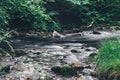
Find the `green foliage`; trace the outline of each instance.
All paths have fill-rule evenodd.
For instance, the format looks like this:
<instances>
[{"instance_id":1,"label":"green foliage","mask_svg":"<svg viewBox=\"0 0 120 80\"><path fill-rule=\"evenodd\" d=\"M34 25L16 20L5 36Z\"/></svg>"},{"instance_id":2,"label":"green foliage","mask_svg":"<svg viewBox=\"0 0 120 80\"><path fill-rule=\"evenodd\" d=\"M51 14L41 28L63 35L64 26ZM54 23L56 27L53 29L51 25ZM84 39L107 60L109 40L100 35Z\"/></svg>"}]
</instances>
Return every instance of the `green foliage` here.
<instances>
[{"instance_id":1,"label":"green foliage","mask_svg":"<svg viewBox=\"0 0 120 80\"><path fill-rule=\"evenodd\" d=\"M3 28L7 26L8 24L9 14L6 13L5 9L4 9L0 7L0 29L2 27Z\"/></svg>"},{"instance_id":2,"label":"green foliage","mask_svg":"<svg viewBox=\"0 0 120 80\"><path fill-rule=\"evenodd\" d=\"M119 6L120 1L118 0L79 0L1 0L0 7L0 27L7 27L21 29L37 29L47 31L60 30L60 26L63 25L69 24L70 26L71 24L78 25L88 25L93 22L93 24L111 24L115 26L116 26L119 24L120 18L120 4Z\"/></svg>"},{"instance_id":3,"label":"green foliage","mask_svg":"<svg viewBox=\"0 0 120 80\"><path fill-rule=\"evenodd\" d=\"M95 24L105 24L118 25L117 22L118 21L120 20L120 16L117 14L120 14L120 4L119 6L120 1L118 0L108 0L110 1L106 0L55 0L54 2L50 2L45 5L48 11L55 11L59 14L56 17L60 23L65 24L69 24L73 23L71 24L83 25L87 25L91 23L92 21Z\"/></svg>"},{"instance_id":4,"label":"green foliage","mask_svg":"<svg viewBox=\"0 0 120 80\"><path fill-rule=\"evenodd\" d=\"M101 80L119 80L120 74L120 40L116 40L118 41L107 41L103 42L102 46L99 50L97 57L97 68L96 68L98 75L100 79Z\"/></svg>"},{"instance_id":5,"label":"green foliage","mask_svg":"<svg viewBox=\"0 0 120 80\"><path fill-rule=\"evenodd\" d=\"M7 24L9 27L21 29L21 28L24 29L35 29L46 30L51 29L49 30L53 29L57 29L59 28L57 24L46 11L47 10L43 7L43 3L44 4L46 3L42 0L2 0L0 4L0 10L3 9L5 10L0 12L3 13L3 16L1 16L1 19L5 22L1 24L4 24L3 26L5 26ZM7 18L6 14L7 15L8 13L10 18L6 19ZM1 26L3 25L0 25Z\"/></svg>"},{"instance_id":6,"label":"green foliage","mask_svg":"<svg viewBox=\"0 0 120 80\"><path fill-rule=\"evenodd\" d=\"M11 56L9 52L12 52L13 54L14 50L12 46L11 46L7 39L9 36L10 38L10 33L13 31L6 31L2 29L0 31L0 54L5 55L10 55ZM2 43L6 43L7 44L3 46L8 46L9 47L9 51L8 49L6 50L5 48L7 47L3 48L2 45L1 47Z\"/></svg>"},{"instance_id":7,"label":"green foliage","mask_svg":"<svg viewBox=\"0 0 120 80\"><path fill-rule=\"evenodd\" d=\"M84 12L82 12L86 14L84 15L88 15L88 18L90 18L96 21L97 22L104 22L102 21L107 22L111 22L111 23L119 20L120 18L120 16L118 14L120 13L119 8L120 10L120 4L119 6L120 2L119 0L108 0L110 1L104 0L67 0L73 2L74 4L78 4L80 6L78 7L86 11L86 13Z\"/></svg>"},{"instance_id":8,"label":"green foliage","mask_svg":"<svg viewBox=\"0 0 120 80\"><path fill-rule=\"evenodd\" d=\"M61 67L59 66L55 66L50 69L59 75L66 76L72 76L77 74L77 70L69 66L65 66Z\"/></svg>"}]
</instances>

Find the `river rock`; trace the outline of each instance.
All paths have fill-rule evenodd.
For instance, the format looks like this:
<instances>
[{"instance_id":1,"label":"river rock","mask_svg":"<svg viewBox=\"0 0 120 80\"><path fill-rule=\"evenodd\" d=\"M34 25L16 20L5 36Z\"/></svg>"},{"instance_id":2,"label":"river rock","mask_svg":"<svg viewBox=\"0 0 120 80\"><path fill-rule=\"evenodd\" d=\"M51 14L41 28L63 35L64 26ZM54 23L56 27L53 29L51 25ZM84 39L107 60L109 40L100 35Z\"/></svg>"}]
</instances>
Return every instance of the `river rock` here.
<instances>
[{"instance_id":1,"label":"river rock","mask_svg":"<svg viewBox=\"0 0 120 80\"><path fill-rule=\"evenodd\" d=\"M98 54L94 52L92 53L88 56L92 57Z\"/></svg>"},{"instance_id":2,"label":"river rock","mask_svg":"<svg viewBox=\"0 0 120 80\"><path fill-rule=\"evenodd\" d=\"M85 75L89 75L94 72L93 71L92 69L85 69L81 72Z\"/></svg>"},{"instance_id":3,"label":"river rock","mask_svg":"<svg viewBox=\"0 0 120 80\"><path fill-rule=\"evenodd\" d=\"M76 69L83 70L84 68L84 66L78 63L72 63L70 66Z\"/></svg>"},{"instance_id":4,"label":"river rock","mask_svg":"<svg viewBox=\"0 0 120 80\"><path fill-rule=\"evenodd\" d=\"M89 47L84 50L88 51L96 51L97 49L93 47Z\"/></svg>"},{"instance_id":5,"label":"river rock","mask_svg":"<svg viewBox=\"0 0 120 80\"><path fill-rule=\"evenodd\" d=\"M44 49L60 49L58 50L63 49L63 47L56 45L51 45L49 46L43 46Z\"/></svg>"},{"instance_id":6,"label":"river rock","mask_svg":"<svg viewBox=\"0 0 120 80\"><path fill-rule=\"evenodd\" d=\"M73 49L70 51L73 53L80 53L80 51Z\"/></svg>"},{"instance_id":7,"label":"river rock","mask_svg":"<svg viewBox=\"0 0 120 80\"><path fill-rule=\"evenodd\" d=\"M78 63L79 61L79 60L75 55L71 54L68 56L67 55L66 61L65 59L66 63L70 64L74 63Z\"/></svg>"},{"instance_id":8,"label":"river rock","mask_svg":"<svg viewBox=\"0 0 120 80\"><path fill-rule=\"evenodd\" d=\"M83 65L85 66L83 67L88 69L89 68L90 70L91 66L92 65Z\"/></svg>"},{"instance_id":9,"label":"river rock","mask_svg":"<svg viewBox=\"0 0 120 80\"><path fill-rule=\"evenodd\" d=\"M5 78L5 80L12 80L10 79L12 78L9 77Z\"/></svg>"},{"instance_id":10,"label":"river rock","mask_svg":"<svg viewBox=\"0 0 120 80\"><path fill-rule=\"evenodd\" d=\"M19 32L15 31L14 32L13 31L11 35L15 37L19 36L20 35Z\"/></svg>"},{"instance_id":11,"label":"river rock","mask_svg":"<svg viewBox=\"0 0 120 80\"><path fill-rule=\"evenodd\" d=\"M22 77L21 76L19 80L24 80L26 79Z\"/></svg>"},{"instance_id":12,"label":"river rock","mask_svg":"<svg viewBox=\"0 0 120 80\"><path fill-rule=\"evenodd\" d=\"M53 38L64 38L64 36L56 31L54 31L52 35Z\"/></svg>"},{"instance_id":13,"label":"river rock","mask_svg":"<svg viewBox=\"0 0 120 80\"><path fill-rule=\"evenodd\" d=\"M87 48L86 51L91 51L91 49Z\"/></svg>"},{"instance_id":14,"label":"river rock","mask_svg":"<svg viewBox=\"0 0 120 80\"><path fill-rule=\"evenodd\" d=\"M47 52L50 54L54 56L66 56L67 54L67 53L59 51L50 51L52 52Z\"/></svg>"},{"instance_id":15,"label":"river rock","mask_svg":"<svg viewBox=\"0 0 120 80\"><path fill-rule=\"evenodd\" d=\"M29 54L27 53L26 52L24 49L18 49L20 50L15 50L15 57L18 57L23 56Z\"/></svg>"},{"instance_id":16,"label":"river rock","mask_svg":"<svg viewBox=\"0 0 120 80\"><path fill-rule=\"evenodd\" d=\"M97 31L92 31L93 34L101 34L101 32Z\"/></svg>"},{"instance_id":17,"label":"river rock","mask_svg":"<svg viewBox=\"0 0 120 80\"><path fill-rule=\"evenodd\" d=\"M79 78L83 77L85 75L81 74L77 74L76 77Z\"/></svg>"},{"instance_id":18,"label":"river rock","mask_svg":"<svg viewBox=\"0 0 120 80\"><path fill-rule=\"evenodd\" d=\"M38 56L35 54L30 54L29 53L28 57L34 58Z\"/></svg>"},{"instance_id":19,"label":"river rock","mask_svg":"<svg viewBox=\"0 0 120 80\"><path fill-rule=\"evenodd\" d=\"M77 79L78 80L99 80L90 76L83 76Z\"/></svg>"},{"instance_id":20,"label":"river rock","mask_svg":"<svg viewBox=\"0 0 120 80\"><path fill-rule=\"evenodd\" d=\"M80 43L64 43L63 46L76 47L82 47L84 45Z\"/></svg>"}]
</instances>

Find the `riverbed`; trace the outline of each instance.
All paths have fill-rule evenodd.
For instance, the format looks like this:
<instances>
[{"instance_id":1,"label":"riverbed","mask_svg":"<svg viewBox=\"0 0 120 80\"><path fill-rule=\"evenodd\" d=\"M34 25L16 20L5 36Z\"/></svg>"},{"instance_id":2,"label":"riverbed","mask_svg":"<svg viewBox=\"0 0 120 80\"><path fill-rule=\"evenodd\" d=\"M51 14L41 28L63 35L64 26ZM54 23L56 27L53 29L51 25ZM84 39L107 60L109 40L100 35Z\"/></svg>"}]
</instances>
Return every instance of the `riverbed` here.
<instances>
[{"instance_id":1,"label":"riverbed","mask_svg":"<svg viewBox=\"0 0 120 80\"><path fill-rule=\"evenodd\" d=\"M10 39L10 43L11 42L13 47L15 50L14 58L13 60L10 56L2 58L1 64L5 66L10 66L7 68L10 68L8 72L3 71L5 72L5 73L1 75L0 80L98 80L96 75L95 74L95 68L96 64L95 55L97 54L100 43L103 39L107 39L120 36L119 32L120 31L111 33L112 32L101 32L101 34L92 34L92 32L91 31L87 32L85 31L83 35L71 36L63 38L64 39L52 38L42 39L38 37L29 36L19 37L15 37ZM60 75L50 69L56 66L64 67L65 66L72 66L70 65L80 67L78 68L85 67L79 71L78 71L76 75L72 75L68 76ZM72 34L71 32L70 36Z\"/></svg>"}]
</instances>

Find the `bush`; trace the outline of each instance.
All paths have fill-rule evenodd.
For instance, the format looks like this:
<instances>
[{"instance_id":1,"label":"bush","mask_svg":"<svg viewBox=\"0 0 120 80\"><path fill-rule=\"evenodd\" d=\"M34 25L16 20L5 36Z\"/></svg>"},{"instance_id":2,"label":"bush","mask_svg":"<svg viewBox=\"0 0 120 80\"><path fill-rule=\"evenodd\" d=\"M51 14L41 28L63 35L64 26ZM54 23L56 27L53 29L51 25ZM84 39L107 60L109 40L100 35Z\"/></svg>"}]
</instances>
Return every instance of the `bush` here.
<instances>
[{"instance_id":1,"label":"bush","mask_svg":"<svg viewBox=\"0 0 120 80\"><path fill-rule=\"evenodd\" d=\"M9 36L10 38L10 33L13 31L6 31L2 29L0 29L0 53L2 56L11 55L9 56L13 57L11 53L14 53L14 51L13 47L12 47L7 39L8 39Z\"/></svg>"},{"instance_id":2,"label":"bush","mask_svg":"<svg viewBox=\"0 0 120 80\"><path fill-rule=\"evenodd\" d=\"M103 42L102 46L99 50L97 57L97 68L96 69L100 80L119 80L120 76L120 40L116 40L118 41L107 41Z\"/></svg>"},{"instance_id":3,"label":"bush","mask_svg":"<svg viewBox=\"0 0 120 80\"><path fill-rule=\"evenodd\" d=\"M5 9L4 9L0 7L0 28L5 28L8 24L9 14L6 13Z\"/></svg>"},{"instance_id":4,"label":"bush","mask_svg":"<svg viewBox=\"0 0 120 80\"><path fill-rule=\"evenodd\" d=\"M70 25L72 24L78 27L85 25L85 26L91 24L89 23L100 24L110 24L115 26L119 24L120 16L117 14L120 14L119 8L120 10L120 4L119 6L120 1L118 0L108 0L110 1L102 0L1 0L0 7L0 18L1 24L0 22L0 27L9 27L15 29L15 28L20 29L36 29L48 31L59 30L61 25ZM68 26L68 29L72 28ZM62 27L65 28L67 27Z\"/></svg>"},{"instance_id":5,"label":"bush","mask_svg":"<svg viewBox=\"0 0 120 80\"><path fill-rule=\"evenodd\" d=\"M21 29L33 29L48 30L52 30L57 29L59 28L57 24L46 11L47 10L43 7L43 3L44 4L46 3L42 0L2 0L0 4L0 10L3 9L5 10L0 12L4 14L2 17L1 15L1 19L5 22L2 22L3 25L0 25L1 26L6 26L6 24L11 28L16 29L14 28ZM7 14L9 14L9 17L11 18L8 19L7 20L5 15Z\"/></svg>"},{"instance_id":6,"label":"bush","mask_svg":"<svg viewBox=\"0 0 120 80\"><path fill-rule=\"evenodd\" d=\"M120 20L120 16L117 14L120 14L119 8L120 10L120 4L119 6L120 1L118 0L113 0L115 1L111 0L108 1L104 0L54 0L54 2L49 2L45 5L48 11L55 11L59 14L55 16L55 19L58 19L59 22L64 25L67 24L83 25L88 25L92 22L94 22L94 24L105 24L110 25L108 24L113 25L120 25L116 23ZM79 25L78 27L80 27Z\"/></svg>"}]
</instances>

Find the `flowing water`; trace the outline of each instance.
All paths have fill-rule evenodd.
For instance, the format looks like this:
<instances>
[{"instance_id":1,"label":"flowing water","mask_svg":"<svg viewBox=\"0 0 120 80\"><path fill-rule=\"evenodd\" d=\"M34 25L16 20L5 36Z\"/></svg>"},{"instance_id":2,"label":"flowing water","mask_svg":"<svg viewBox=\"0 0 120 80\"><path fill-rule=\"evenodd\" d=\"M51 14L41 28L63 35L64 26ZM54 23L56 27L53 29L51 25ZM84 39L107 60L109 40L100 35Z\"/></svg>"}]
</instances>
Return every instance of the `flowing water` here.
<instances>
[{"instance_id":1,"label":"flowing water","mask_svg":"<svg viewBox=\"0 0 120 80\"><path fill-rule=\"evenodd\" d=\"M66 41L62 40L63 41L59 40L43 39L40 39L32 37L19 37L15 38L11 38L10 40L16 52L14 55L16 57L13 59L11 59L11 57L4 58L1 62L1 64L7 65L11 65L12 66L12 70L9 70L9 73L1 75L0 80L98 80L97 77L92 74L96 72L95 71L96 62L94 58L94 57L97 53L100 41L95 41L93 40L87 41L83 38L81 39L82 41L79 40L75 41L71 41L70 39ZM57 66L65 67L63 66L69 66L74 65L78 65L79 68L84 67L82 70L78 71L76 75L69 76L69 77L64 75L60 75L50 70L54 67ZM73 73L71 72L69 71L69 73ZM83 41L84 40L86 41ZM85 67L86 66L88 67Z\"/></svg>"},{"instance_id":2,"label":"flowing water","mask_svg":"<svg viewBox=\"0 0 120 80\"><path fill-rule=\"evenodd\" d=\"M54 80L97 80L97 78L93 76L91 76L94 71L95 67L95 62L92 58L91 60L91 55L95 55L97 52L96 46L96 42L89 42L85 43L81 42L52 42L48 40L48 41L32 39L18 38L14 39L11 40L11 41L15 50L17 51L16 56L16 58L20 65L18 67L28 66L32 68L28 69L23 70L25 71L18 70L20 71L14 71L7 75L7 76L20 77L27 75L31 75L33 79L33 80L37 80L39 78L42 80L42 78L44 78L48 77L53 79ZM90 66L90 68L85 68L77 74L82 76L76 76L78 75L72 76L67 77L63 75L58 75L52 71L51 70L52 67L57 66L69 66L73 63L85 66ZM16 76L12 76L15 74L16 74ZM93 46L90 45L92 44ZM46 78L45 80L47 80Z\"/></svg>"}]
</instances>

